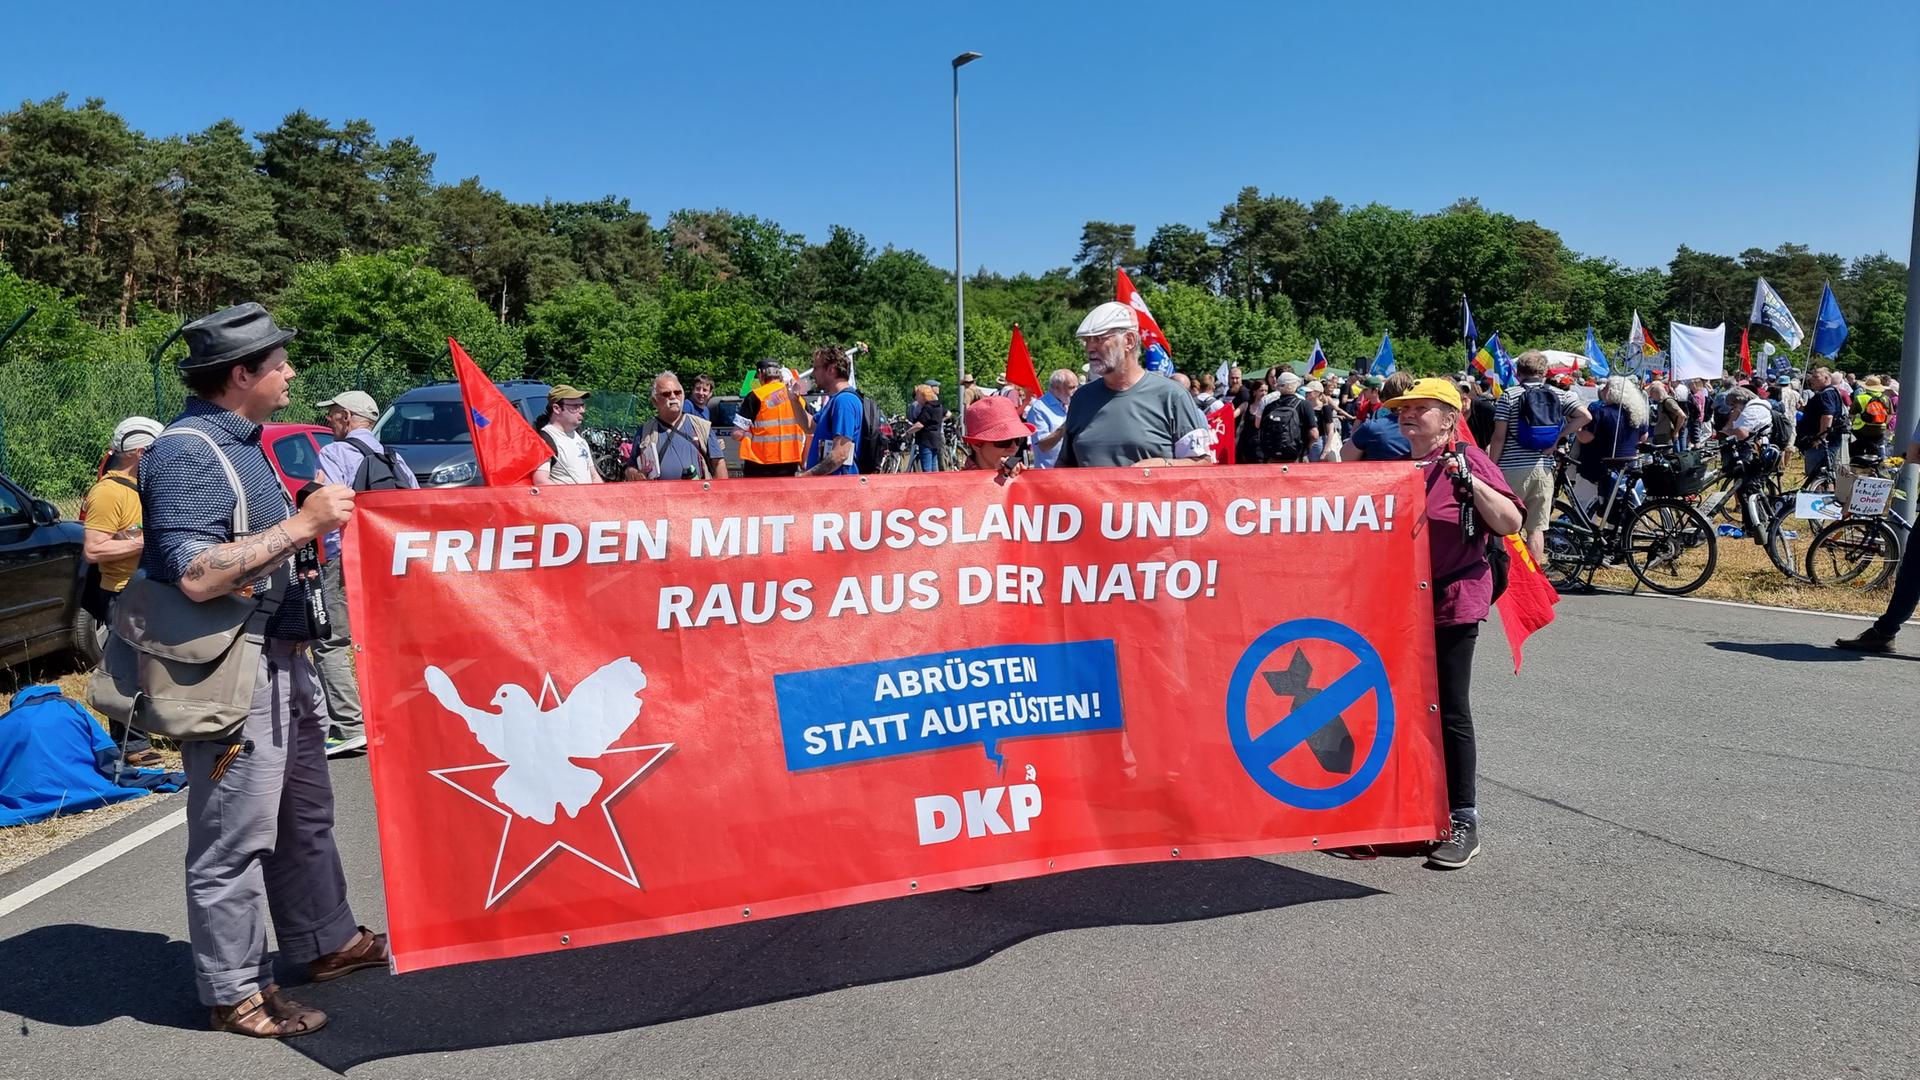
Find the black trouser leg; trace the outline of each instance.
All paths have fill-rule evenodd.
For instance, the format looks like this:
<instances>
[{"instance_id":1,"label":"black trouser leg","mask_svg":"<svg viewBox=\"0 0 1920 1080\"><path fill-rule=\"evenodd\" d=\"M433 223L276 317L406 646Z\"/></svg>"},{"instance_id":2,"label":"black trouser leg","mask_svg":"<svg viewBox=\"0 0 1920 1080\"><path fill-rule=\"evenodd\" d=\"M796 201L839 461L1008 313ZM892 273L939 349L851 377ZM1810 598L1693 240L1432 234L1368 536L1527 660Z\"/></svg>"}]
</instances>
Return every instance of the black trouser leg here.
<instances>
[{"instance_id":1,"label":"black trouser leg","mask_svg":"<svg viewBox=\"0 0 1920 1080\"><path fill-rule=\"evenodd\" d=\"M1887 609L1874 625L1875 630L1887 637L1894 636L1920 605L1920 553L1912 552L1913 540L1909 536L1907 549L1897 567L1893 589Z\"/></svg>"},{"instance_id":2,"label":"black trouser leg","mask_svg":"<svg viewBox=\"0 0 1920 1080\"><path fill-rule=\"evenodd\" d=\"M1480 627L1480 623L1435 627L1435 637L1438 692L1450 810L1476 806L1476 785L1477 751L1470 701L1471 679L1474 649Z\"/></svg>"}]
</instances>

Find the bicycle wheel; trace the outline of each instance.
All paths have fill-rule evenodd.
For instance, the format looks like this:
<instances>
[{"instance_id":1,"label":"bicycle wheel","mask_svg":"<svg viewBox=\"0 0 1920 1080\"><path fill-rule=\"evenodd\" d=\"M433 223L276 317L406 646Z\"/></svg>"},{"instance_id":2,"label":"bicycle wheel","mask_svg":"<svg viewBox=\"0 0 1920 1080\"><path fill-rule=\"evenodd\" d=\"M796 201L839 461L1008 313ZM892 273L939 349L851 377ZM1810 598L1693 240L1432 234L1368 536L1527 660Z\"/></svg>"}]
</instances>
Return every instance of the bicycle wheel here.
<instances>
[{"instance_id":1,"label":"bicycle wheel","mask_svg":"<svg viewBox=\"0 0 1920 1080\"><path fill-rule=\"evenodd\" d=\"M1717 545L1714 528L1699 511L1677 500L1658 499L1641 506L1628 520L1624 537L1627 563L1637 579L1649 588L1672 596L1693 592L1711 576L1717 561Z\"/></svg>"},{"instance_id":2,"label":"bicycle wheel","mask_svg":"<svg viewBox=\"0 0 1920 1080\"><path fill-rule=\"evenodd\" d=\"M1544 536L1547 559L1543 571L1557 590L1565 592L1582 584L1586 566L1586 550L1592 535L1590 531L1580 525L1569 504L1561 502L1556 504Z\"/></svg>"},{"instance_id":3,"label":"bicycle wheel","mask_svg":"<svg viewBox=\"0 0 1920 1080\"><path fill-rule=\"evenodd\" d=\"M1829 523L1821 527L1813 539L1808 556L1809 577L1814 584L1825 586L1844 585L1865 590L1878 589L1887 583L1901 556L1900 538L1896 530L1882 518L1852 518Z\"/></svg>"},{"instance_id":4,"label":"bicycle wheel","mask_svg":"<svg viewBox=\"0 0 1920 1080\"><path fill-rule=\"evenodd\" d=\"M1795 581L1812 581L1808 571L1811 545L1816 532L1815 523L1794 517L1795 499L1791 496L1784 496L1773 503L1773 509L1765 540L1765 548L1770 559L1777 569Z\"/></svg>"}]
</instances>

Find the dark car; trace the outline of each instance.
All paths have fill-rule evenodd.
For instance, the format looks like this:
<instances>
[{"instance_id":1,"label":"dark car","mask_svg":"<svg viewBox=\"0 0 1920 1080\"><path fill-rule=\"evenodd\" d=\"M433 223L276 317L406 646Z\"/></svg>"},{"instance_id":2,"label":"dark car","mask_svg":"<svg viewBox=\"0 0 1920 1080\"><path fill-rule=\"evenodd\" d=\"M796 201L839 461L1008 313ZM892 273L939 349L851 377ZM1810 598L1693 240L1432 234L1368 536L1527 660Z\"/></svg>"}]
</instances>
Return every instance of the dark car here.
<instances>
[{"instance_id":1,"label":"dark car","mask_svg":"<svg viewBox=\"0 0 1920 1080\"><path fill-rule=\"evenodd\" d=\"M734 422L743 399L737 395L720 395L709 400L709 414L713 432L720 437L730 476L741 476L740 440L735 435Z\"/></svg>"},{"instance_id":2,"label":"dark car","mask_svg":"<svg viewBox=\"0 0 1920 1080\"><path fill-rule=\"evenodd\" d=\"M451 381L431 384L405 392L391 402L374 427L374 435L384 447L398 452L417 476L421 487L461 487L478 482L478 472L459 384ZM510 402L531 424L547 407L548 383L515 379L497 385Z\"/></svg>"},{"instance_id":3,"label":"dark car","mask_svg":"<svg viewBox=\"0 0 1920 1080\"><path fill-rule=\"evenodd\" d=\"M85 565L83 557L84 531L78 523L61 521L57 508L48 502L37 500L7 478L0 476L0 667L21 664L41 656L70 650L95 663L98 657L93 621L79 603Z\"/></svg>"}]
</instances>

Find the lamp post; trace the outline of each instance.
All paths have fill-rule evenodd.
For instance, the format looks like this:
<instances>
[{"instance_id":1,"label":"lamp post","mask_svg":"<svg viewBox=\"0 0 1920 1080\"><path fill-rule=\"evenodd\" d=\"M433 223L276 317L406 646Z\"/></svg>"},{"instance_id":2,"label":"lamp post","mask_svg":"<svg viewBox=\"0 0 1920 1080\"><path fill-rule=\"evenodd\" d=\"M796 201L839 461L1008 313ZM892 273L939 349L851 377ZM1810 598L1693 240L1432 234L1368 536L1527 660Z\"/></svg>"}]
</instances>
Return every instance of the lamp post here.
<instances>
[{"instance_id":1,"label":"lamp post","mask_svg":"<svg viewBox=\"0 0 1920 1080\"><path fill-rule=\"evenodd\" d=\"M954 211L956 275L956 357L957 379L954 402L959 406L959 431L965 435L964 381L966 372L964 349L964 264L962 252L959 107L958 72L961 67L982 57L980 52L968 51L960 54L951 60L953 93L954 191Z\"/></svg>"},{"instance_id":2,"label":"lamp post","mask_svg":"<svg viewBox=\"0 0 1920 1080\"><path fill-rule=\"evenodd\" d=\"M1917 165L1914 213L1910 251L1907 301L1899 378L1903 397L1915 392L1909 387L1920 388L1920 165ZM1900 471L1900 489L1905 499L1900 512L1911 524L1916 518L1916 487L1920 471L1910 458ZM1920 425L1916 425L1914 408L1910 407L1900 411L1896 444L1898 451L1904 454L1912 440L1920 434Z\"/></svg>"}]
</instances>

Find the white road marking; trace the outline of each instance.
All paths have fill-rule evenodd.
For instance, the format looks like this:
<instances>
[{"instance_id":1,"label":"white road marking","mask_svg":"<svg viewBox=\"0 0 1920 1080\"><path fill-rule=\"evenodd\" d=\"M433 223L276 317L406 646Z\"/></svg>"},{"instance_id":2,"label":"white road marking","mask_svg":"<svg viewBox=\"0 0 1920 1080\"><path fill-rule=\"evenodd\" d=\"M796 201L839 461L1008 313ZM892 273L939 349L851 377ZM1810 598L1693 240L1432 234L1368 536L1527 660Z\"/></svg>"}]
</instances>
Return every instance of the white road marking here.
<instances>
[{"instance_id":1,"label":"white road marking","mask_svg":"<svg viewBox=\"0 0 1920 1080\"><path fill-rule=\"evenodd\" d=\"M1708 598L1685 596L1669 596L1652 592L1632 594L1625 590L1609 589L1594 589L1596 593L1640 599L1667 600L1723 606L1761 611L1781 612L1834 618L1871 623L1877 621L1876 617L1772 605L1764 605ZM1919 618L1908 620L1904 625L1914 625L1920 622Z\"/></svg>"},{"instance_id":2,"label":"white road marking","mask_svg":"<svg viewBox=\"0 0 1920 1080\"><path fill-rule=\"evenodd\" d=\"M36 881L0 899L0 917L4 917L32 902L134 850L184 823L188 812L183 808Z\"/></svg>"}]
</instances>

